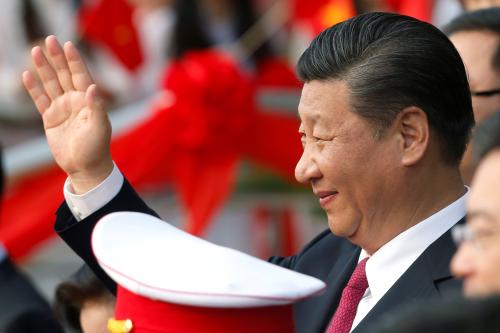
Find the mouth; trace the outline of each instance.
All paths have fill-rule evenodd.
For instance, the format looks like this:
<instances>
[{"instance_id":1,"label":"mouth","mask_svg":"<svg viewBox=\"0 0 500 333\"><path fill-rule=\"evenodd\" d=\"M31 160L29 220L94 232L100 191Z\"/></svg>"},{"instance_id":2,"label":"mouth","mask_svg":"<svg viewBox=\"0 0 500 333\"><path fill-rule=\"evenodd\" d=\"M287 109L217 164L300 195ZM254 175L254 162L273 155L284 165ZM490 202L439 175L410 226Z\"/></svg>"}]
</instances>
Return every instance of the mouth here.
<instances>
[{"instance_id":1,"label":"mouth","mask_svg":"<svg viewBox=\"0 0 500 333\"><path fill-rule=\"evenodd\" d=\"M315 191L314 194L319 198L319 202L320 204L323 208L336 198L336 197L338 194L338 192L336 191Z\"/></svg>"}]
</instances>

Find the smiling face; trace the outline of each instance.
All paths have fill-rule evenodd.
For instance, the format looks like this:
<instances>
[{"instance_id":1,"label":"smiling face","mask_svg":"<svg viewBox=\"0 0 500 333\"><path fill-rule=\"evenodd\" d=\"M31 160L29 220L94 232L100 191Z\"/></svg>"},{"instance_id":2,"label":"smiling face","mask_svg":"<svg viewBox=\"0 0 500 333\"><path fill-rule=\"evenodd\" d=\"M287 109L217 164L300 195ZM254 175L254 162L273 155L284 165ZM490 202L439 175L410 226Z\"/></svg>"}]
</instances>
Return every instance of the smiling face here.
<instances>
[{"instance_id":1,"label":"smiling face","mask_svg":"<svg viewBox=\"0 0 500 333\"><path fill-rule=\"evenodd\" d=\"M301 183L310 184L322 207L327 214L329 227L334 234L344 237L366 249L376 243L384 231L383 222L391 210L399 188L397 182L399 171L397 170L398 160L397 150L391 136L376 138L374 126L365 119L350 110L348 87L343 81L310 81L304 85L299 108L299 114L301 121L300 132L304 149L303 153L296 167L296 178Z\"/></svg>"},{"instance_id":2,"label":"smiling face","mask_svg":"<svg viewBox=\"0 0 500 333\"><path fill-rule=\"evenodd\" d=\"M452 261L451 267L454 274L464 279L464 293L468 296L482 296L492 294L500 294L500 167L500 150L498 149L489 154L481 163L474 177L468 207L468 218L467 223L473 232L477 236L475 241L462 243Z\"/></svg>"}]
</instances>

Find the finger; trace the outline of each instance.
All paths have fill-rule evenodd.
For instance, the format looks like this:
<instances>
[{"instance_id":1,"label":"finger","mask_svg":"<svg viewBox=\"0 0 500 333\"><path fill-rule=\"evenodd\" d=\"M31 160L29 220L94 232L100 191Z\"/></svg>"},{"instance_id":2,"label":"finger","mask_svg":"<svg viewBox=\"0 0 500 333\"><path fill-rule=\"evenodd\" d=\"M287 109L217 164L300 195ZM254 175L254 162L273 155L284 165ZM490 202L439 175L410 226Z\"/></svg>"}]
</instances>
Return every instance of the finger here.
<instances>
[{"instance_id":1,"label":"finger","mask_svg":"<svg viewBox=\"0 0 500 333\"><path fill-rule=\"evenodd\" d=\"M37 73L41 80L46 93L52 100L59 96L63 94L63 90L60 85L58 78L55 71L50 63L49 63L42 50L38 45L31 50L32 57Z\"/></svg>"},{"instance_id":2,"label":"finger","mask_svg":"<svg viewBox=\"0 0 500 333\"><path fill-rule=\"evenodd\" d=\"M75 46L70 42L66 42L64 45L64 51L71 73L73 85L76 89L82 92L86 92L88 87L93 83L91 76L87 68Z\"/></svg>"},{"instance_id":3,"label":"finger","mask_svg":"<svg viewBox=\"0 0 500 333\"><path fill-rule=\"evenodd\" d=\"M86 92L85 97L86 103L89 108L93 110L100 111L104 109L103 107L102 100L99 96L97 89L97 85L93 84L91 85L90 85Z\"/></svg>"},{"instance_id":4,"label":"finger","mask_svg":"<svg viewBox=\"0 0 500 333\"><path fill-rule=\"evenodd\" d=\"M24 85L31 97L40 114L44 115L43 114L50 105L50 98L46 95L44 90L41 86L35 79L35 78L31 72L25 71L22 76L23 82Z\"/></svg>"},{"instance_id":5,"label":"finger","mask_svg":"<svg viewBox=\"0 0 500 333\"><path fill-rule=\"evenodd\" d=\"M50 61L54 67L61 86L64 91L67 92L75 89L72 82L71 73L65 56L61 46L60 45L55 36L48 36L45 41L48 55Z\"/></svg>"}]
</instances>

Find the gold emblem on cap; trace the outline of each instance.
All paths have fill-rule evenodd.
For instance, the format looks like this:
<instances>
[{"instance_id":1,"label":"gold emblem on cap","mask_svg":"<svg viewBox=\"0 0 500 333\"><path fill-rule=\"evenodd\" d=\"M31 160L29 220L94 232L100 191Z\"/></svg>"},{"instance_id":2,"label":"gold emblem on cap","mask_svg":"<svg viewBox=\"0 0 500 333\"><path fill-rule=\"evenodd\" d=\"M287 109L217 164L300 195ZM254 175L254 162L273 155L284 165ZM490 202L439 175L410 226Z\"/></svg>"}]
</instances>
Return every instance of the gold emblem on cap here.
<instances>
[{"instance_id":1,"label":"gold emblem on cap","mask_svg":"<svg viewBox=\"0 0 500 333\"><path fill-rule=\"evenodd\" d=\"M111 333L128 333L132 331L133 325L132 321L130 319L122 320L117 320L111 317L108 321L108 331Z\"/></svg>"}]
</instances>

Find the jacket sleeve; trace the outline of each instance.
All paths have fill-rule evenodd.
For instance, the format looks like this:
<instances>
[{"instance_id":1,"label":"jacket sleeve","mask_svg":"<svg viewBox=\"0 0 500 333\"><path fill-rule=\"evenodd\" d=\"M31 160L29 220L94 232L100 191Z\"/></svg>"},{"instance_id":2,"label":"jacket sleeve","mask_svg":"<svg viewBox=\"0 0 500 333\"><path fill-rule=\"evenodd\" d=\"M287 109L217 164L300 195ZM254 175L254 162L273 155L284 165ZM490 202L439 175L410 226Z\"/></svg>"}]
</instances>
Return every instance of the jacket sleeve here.
<instances>
[{"instance_id":1,"label":"jacket sleeve","mask_svg":"<svg viewBox=\"0 0 500 333\"><path fill-rule=\"evenodd\" d=\"M149 214L158 217L158 214L148 207L131 186L125 178L122 188L119 193L108 203L100 209L81 221L77 221L64 201L58 209L56 215L55 230L63 240L76 254L82 258L89 267L93 270L96 275L112 293L116 294L116 284L99 266L93 254L91 246L91 237L94 227L101 218L109 213L121 211L131 211Z\"/></svg>"}]
</instances>

